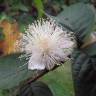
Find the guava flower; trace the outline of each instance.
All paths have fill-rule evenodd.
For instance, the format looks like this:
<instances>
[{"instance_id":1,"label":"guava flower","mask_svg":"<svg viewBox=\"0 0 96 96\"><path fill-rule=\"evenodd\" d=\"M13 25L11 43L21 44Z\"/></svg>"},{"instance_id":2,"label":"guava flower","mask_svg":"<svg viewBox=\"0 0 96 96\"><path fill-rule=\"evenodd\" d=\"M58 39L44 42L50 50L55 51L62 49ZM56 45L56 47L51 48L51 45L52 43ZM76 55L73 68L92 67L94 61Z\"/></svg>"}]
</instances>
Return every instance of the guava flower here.
<instances>
[{"instance_id":1,"label":"guava flower","mask_svg":"<svg viewBox=\"0 0 96 96\"><path fill-rule=\"evenodd\" d=\"M35 70L35 69L40 70L46 69L45 68L49 70L53 68L56 65L61 64L62 61L66 61L67 60L69 55L71 54L74 47L74 37L72 36L71 35L72 32L69 32L65 30L65 31L59 26L58 25L54 20L49 20L42 19L35 21L35 22L30 25L29 25L27 29L23 35L23 36L20 42L21 42L22 48L25 53L25 55L24 55L28 60L27 64L28 62L28 69Z\"/></svg>"}]
</instances>

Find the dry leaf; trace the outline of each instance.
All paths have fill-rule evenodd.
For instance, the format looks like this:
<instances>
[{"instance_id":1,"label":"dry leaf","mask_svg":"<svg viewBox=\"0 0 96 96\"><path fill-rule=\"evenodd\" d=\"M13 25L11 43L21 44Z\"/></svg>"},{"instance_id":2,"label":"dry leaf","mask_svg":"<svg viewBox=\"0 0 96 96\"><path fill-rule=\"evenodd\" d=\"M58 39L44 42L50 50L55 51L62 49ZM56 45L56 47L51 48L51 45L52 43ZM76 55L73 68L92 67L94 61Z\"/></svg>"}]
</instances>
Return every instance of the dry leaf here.
<instances>
[{"instance_id":1,"label":"dry leaf","mask_svg":"<svg viewBox=\"0 0 96 96\"><path fill-rule=\"evenodd\" d=\"M81 47L82 48L84 48L90 45L95 42L96 42L96 35L92 33L91 34L89 39L88 37L88 41L87 39ZM94 33L96 33L95 31Z\"/></svg>"},{"instance_id":2,"label":"dry leaf","mask_svg":"<svg viewBox=\"0 0 96 96\"><path fill-rule=\"evenodd\" d=\"M15 44L18 39L20 38L20 34L17 22L10 23L9 21L5 20L4 20L0 23L0 27L3 28L3 33L5 36L4 40L2 41L0 41L0 50L2 51L3 55L11 54L12 53L16 52L16 48Z\"/></svg>"}]
</instances>

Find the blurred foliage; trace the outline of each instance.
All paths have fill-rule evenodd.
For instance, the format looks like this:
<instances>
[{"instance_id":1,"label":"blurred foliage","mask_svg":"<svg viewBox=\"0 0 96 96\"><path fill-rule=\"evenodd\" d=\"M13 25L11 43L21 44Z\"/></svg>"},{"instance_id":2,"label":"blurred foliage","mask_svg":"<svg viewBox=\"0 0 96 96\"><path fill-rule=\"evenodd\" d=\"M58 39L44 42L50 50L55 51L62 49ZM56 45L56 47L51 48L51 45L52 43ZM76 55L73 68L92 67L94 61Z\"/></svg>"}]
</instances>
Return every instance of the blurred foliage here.
<instances>
[{"instance_id":1,"label":"blurred foliage","mask_svg":"<svg viewBox=\"0 0 96 96\"><path fill-rule=\"evenodd\" d=\"M38 17L42 17L42 13L41 10L43 10L43 4L41 0L31 0L27 1L28 3L27 2L26 4L26 0L8 0L10 1L5 0L1 0L0 3L1 1L0 6L0 13L1 13L0 17L2 18L3 17L4 19L4 15L1 14L5 14L5 19L8 19L8 17L13 18L17 20L20 19L18 18L22 16L22 18L24 14L28 14L26 16L26 18L30 17L29 18L31 17L34 18Z\"/></svg>"}]
</instances>

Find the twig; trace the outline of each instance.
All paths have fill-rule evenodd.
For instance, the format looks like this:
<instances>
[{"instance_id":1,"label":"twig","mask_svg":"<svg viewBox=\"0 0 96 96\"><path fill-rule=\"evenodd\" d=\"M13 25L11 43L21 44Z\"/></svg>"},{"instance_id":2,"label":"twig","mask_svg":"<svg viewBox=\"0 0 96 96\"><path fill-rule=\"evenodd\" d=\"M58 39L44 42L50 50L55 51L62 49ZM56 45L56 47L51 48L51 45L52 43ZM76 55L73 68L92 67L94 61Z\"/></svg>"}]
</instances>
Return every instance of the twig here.
<instances>
[{"instance_id":1,"label":"twig","mask_svg":"<svg viewBox=\"0 0 96 96\"><path fill-rule=\"evenodd\" d=\"M35 76L31 78L27 79L26 83L24 84L29 84L37 80L49 72L50 72L50 70L46 70L46 69L42 71L38 71L37 76ZM59 67L58 65L54 67L51 71L52 71Z\"/></svg>"}]
</instances>

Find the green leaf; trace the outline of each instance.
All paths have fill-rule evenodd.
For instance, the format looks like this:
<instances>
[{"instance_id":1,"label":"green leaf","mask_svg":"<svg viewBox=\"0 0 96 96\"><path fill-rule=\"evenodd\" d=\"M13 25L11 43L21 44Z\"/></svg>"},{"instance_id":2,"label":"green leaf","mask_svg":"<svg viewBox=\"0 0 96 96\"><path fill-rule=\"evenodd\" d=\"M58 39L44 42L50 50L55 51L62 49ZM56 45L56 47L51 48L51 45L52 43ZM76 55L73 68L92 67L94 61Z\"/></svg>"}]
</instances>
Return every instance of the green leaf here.
<instances>
[{"instance_id":1,"label":"green leaf","mask_svg":"<svg viewBox=\"0 0 96 96\"><path fill-rule=\"evenodd\" d=\"M82 48L78 48L78 49L74 51L73 56L74 59L72 68L73 78L75 86L76 94L82 96L87 96L86 93L86 91L89 95L90 93L90 96L94 96L93 95L96 91L96 89L94 85L95 83L96 85L96 81L94 77L95 77L96 73L96 42L95 42L91 43L92 44L85 46L87 47ZM91 34L93 35L95 36L95 34ZM95 39L95 37L93 38Z\"/></svg>"},{"instance_id":2,"label":"green leaf","mask_svg":"<svg viewBox=\"0 0 96 96\"><path fill-rule=\"evenodd\" d=\"M93 94L94 90L96 93L96 88L93 88L94 84L96 84L95 80L94 82L92 81L94 78L96 74L96 41L95 43L90 45L83 49L79 49L81 48L79 46L75 51L74 49L73 55L73 59L74 57L72 68L73 78L75 86L75 92L76 92L75 94L79 96L79 95L82 96L87 96L88 94L92 94L92 95L93 96L92 92ZM85 39L86 41L86 37L88 41L88 36L90 36L91 31L92 33L92 29L93 27L95 22L95 18L94 11L93 11L91 6L87 4L81 3L77 3L75 4L70 6L64 9L64 11L59 14L56 19L57 19L58 22L64 26L64 28L66 28L74 32L77 38L78 44L79 45L80 43L78 42L84 42Z\"/></svg>"},{"instance_id":3,"label":"green leaf","mask_svg":"<svg viewBox=\"0 0 96 96\"><path fill-rule=\"evenodd\" d=\"M6 89L14 87L19 85L21 81L28 79L28 78L33 76L33 71L29 71L27 67L27 65L23 65L28 61L23 60L25 59L21 60L18 58L21 54L12 54L12 55L1 57L0 58L0 88L2 89ZM20 67L21 66L23 67Z\"/></svg>"},{"instance_id":4,"label":"green leaf","mask_svg":"<svg viewBox=\"0 0 96 96\"><path fill-rule=\"evenodd\" d=\"M74 92L73 83L72 75L71 66L71 62L67 61L69 62L66 62L66 63L55 70L51 71L47 74L44 76L40 78L40 80L45 82L47 85L48 83L48 85L52 91L53 95L54 96L75 96Z\"/></svg>"},{"instance_id":5,"label":"green leaf","mask_svg":"<svg viewBox=\"0 0 96 96\"><path fill-rule=\"evenodd\" d=\"M34 0L35 5L38 11L38 18L42 17L43 16L43 12L41 12L45 9L44 8L42 0Z\"/></svg>"},{"instance_id":6,"label":"green leaf","mask_svg":"<svg viewBox=\"0 0 96 96\"><path fill-rule=\"evenodd\" d=\"M89 96L92 96L96 91L96 87L93 85L96 84L95 76L96 74L96 53L95 49L96 47L95 45L94 49L92 50L84 52L84 50L77 50L77 54L75 50L74 55L75 55L74 57L74 61L72 67L73 78L75 86L74 85L75 89L75 91L76 93L74 94L82 96L87 96L88 93L89 94L91 95ZM95 51L95 54L93 54L93 50ZM90 54L91 52L92 52L92 54ZM90 47L92 47L91 45ZM86 91L87 93L86 95Z\"/></svg>"},{"instance_id":7,"label":"green leaf","mask_svg":"<svg viewBox=\"0 0 96 96\"><path fill-rule=\"evenodd\" d=\"M30 93L30 96L33 96L34 93L34 96L53 96L51 91L47 85L45 83L38 81L39 82L34 82L29 85L29 84L25 86L23 86L21 87L18 95L21 96L29 96Z\"/></svg>"},{"instance_id":8,"label":"green leaf","mask_svg":"<svg viewBox=\"0 0 96 96\"><path fill-rule=\"evenodd\" d=\"M74 32L75 32L76 36L79 40L79 41L83 41L88 37L86 36L90 36L89 35L92 30L93 26L95 22L94 23L95 19L94 13L90 7L90 5L85 4L81 3L77 3L75 4L74 4L64 9L64 11L59 14L56 19L57 19L57 21L63 25L65 27Z\"/></svg>"}]
</instances>

